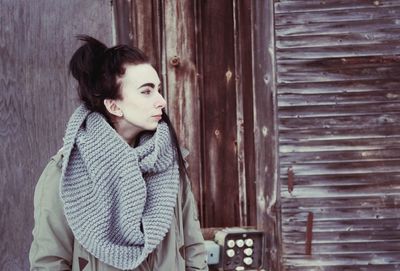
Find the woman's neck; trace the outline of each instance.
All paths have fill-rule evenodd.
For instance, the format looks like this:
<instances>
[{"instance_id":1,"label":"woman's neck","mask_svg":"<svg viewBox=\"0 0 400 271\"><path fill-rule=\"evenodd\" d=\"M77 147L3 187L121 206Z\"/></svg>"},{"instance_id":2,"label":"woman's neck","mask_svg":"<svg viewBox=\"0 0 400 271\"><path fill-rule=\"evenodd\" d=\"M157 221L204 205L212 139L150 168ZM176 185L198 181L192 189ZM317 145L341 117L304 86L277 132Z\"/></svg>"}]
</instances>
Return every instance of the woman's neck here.
<instances>
[{"instance_id":1,"label":"woman's neck","mask_svg":"<svg viewBox=\"0 0 400 271\"><path fill-rule=\"evenodd\" d=\"M121 122L114 122L113 124L116 131L123 139L125 141L131 146L134 144L138 135L141 131L136 127L130 124L119 121Z\"/></svg>"}]
</instances>

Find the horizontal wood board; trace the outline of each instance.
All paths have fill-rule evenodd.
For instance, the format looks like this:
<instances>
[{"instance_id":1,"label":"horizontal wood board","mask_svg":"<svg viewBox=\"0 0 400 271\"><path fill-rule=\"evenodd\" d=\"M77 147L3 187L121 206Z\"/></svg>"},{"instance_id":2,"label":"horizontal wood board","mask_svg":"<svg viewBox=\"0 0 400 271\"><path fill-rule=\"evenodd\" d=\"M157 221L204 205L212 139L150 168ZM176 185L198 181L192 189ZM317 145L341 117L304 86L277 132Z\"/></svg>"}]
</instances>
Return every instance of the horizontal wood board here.
<instances>
[{"instance_id":1,"label":"horizontal wood board","mask_svg":"<svg viewBox=\"0 0 400 271\"><path fill-rule=\"evenodd\" d=\"M400 118L400 27L399 23L400 1L326 0L322 1L275 1L275 22L280 182L283 264L285 270L322 270L326 271L359 270L398 270L400 265L400 130L398 125ZM313 214L311 240L307 240L307 228L309 213ZM311 255L306 255L307 241L311 241Z\"/></svg>"}]
</instances>

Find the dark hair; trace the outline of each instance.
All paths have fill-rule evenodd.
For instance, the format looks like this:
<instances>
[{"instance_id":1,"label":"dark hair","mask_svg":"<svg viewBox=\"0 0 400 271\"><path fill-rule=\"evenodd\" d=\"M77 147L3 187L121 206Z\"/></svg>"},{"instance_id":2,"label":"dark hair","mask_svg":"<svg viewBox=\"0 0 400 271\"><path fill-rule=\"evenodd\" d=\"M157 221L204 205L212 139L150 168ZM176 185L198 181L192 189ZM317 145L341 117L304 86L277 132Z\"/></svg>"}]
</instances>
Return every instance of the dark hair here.
<instances>
[{"instance_id":1,"label":"dark hair","mask_svg":"<svg viewBox=\"0 0 400 271\"><path fill-rule=\"evenodd\" d=\"M69 70L72 75L78 82L78 94L80 99L86 106L89 110L101 113L111 124L107 110L104 104L104 99L121 99L121 92L119 80L125 73L126 65L150 64L149 59L140 49L126 45L119 45L108 48L103 43L92 37L85 35L80 35L76 37L85 43L75 51L69 63ZM180 175L183 179L187 173L185 165L176 134L175 130L168 116L163 109L162 120L168 125L172 142L177 154Z\"/></svg>"},{"instance_id":2,"label":"dark hair","mask_svg":"<svg viewBox=\"0 0 400 271\"><path fill-rule=\"evenodd\" d=\"M123 76L125 72L125 67L128 63L136 65L149 63L148 57L138 48L133 48L126 45L120 45L109 48L99 41L89 36L83 35L79 35L78 39L86 43L76 50L71 59L69 65L69 70L72 75L78 82L78 94L81 100L90 110L102 113L107 117L107 111L104 104L104 99L116 99L121 98L120 85L117 79Z\"/></svg>"}]
</instances>

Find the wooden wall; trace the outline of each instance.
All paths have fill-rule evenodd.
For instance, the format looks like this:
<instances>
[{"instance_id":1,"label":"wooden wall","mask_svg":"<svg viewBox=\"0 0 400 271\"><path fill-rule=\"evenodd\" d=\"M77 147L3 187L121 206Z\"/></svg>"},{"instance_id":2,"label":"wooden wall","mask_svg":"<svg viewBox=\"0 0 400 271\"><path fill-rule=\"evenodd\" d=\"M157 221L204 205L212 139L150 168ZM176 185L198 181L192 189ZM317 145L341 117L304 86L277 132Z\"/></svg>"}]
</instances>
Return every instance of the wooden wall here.
<instances>
[{"instance_id":1,"label":"wooden wall","mask_svg":"<svg viewBox=\"0 0 400 271\"><path fill-rule=\"evenodd\" d=\"M168 112L177 130L182 145L190 150L189 163L189 171L194 193L199 205L202 227L217 227L245 225L257 225L256 217L257 209L255 193L256 189L254 158L254 123L253 114L251 24L251 2L226 0L218 1L161 1L155 0L146 2L121 0L116 2L116 18L125 17L132 18L128 26L122 18L117 20L117 40L142 47L151 55L163 79L165 96L168 102Z\"/></svg>"},{"instance_id":2,"label":"wooden wall","mask_svg":"<svg viewBox=\"0 0 400 271\"><path fill-rule=\"evenodd\" d=\"M400 270L400 105L400 28L399 23L400 1L329 0L323 1L282 1L275 2L275 18L278 118L279 124L279 164L280 168L283 260L285 270L302 270L306 271L321 270L337 271L348 270Z\"/></svg>"},{"instance_id":3,"label":"wooden wall","mask_svg":"<svg viewBox=\"0 0 400 271\"><path fill-rule=\"evenodd\" d=\"M56 1L0 0L0 8L0 151L0 241L0 270L5 271L24 271L29 269L28 253L32 239L33 219L33 193L38 177L51 156L61 147L65 126L69 116L77 104L75 90L67 73L67 64L73 52L79 45L74 36L81 33L90 34L109 44L112 42L112 10L109 0L93 1L72 0L66 1Z\"/></svg>"},{"instance_id":4,"label":"wooden wall","mask_svg":"<svg viewBox=\"0 0 400 271\"><path fill-rule=\"evenodd\" d=\"M274 23L274 7L272 1L256 1L252 2L252 23L253 77L254 113L254 137L255 155L254 159L257 203L257 227L264 230L267 236L265 248L266 252L264 256L264 265L267 270L282 270L282 255L280 217L280 213L281 209L278 164L278 143L277 122L276 71Z\"/></svg>"},{"instance_id":5,"label":"wooden wall","mask_svg":"<svg viewBox=\"0 0 400 271\"><path fill-rule=\"evenodd\" d=\"M323 1L289 0L272 1L208 0L183 1L179 0L117 0L112 2L114 8L117 41L140 46L150 55L163 80L164 93L168 100L168 111L177 129L182 144L191 151L189 169L195 195L199 205L203 227L216 227L252 225L265 230L268 235L265 259L268 270L323 270L328 271L351 270L397 270L400 264L399 170L399 114L400 30L399 26L400 2L387 0L327 0ZM72 36L79 33L92 34L110 45L112 38L112 14L110 1L22 1L0 0L0 53L0 109L1 127L0 234L2 245L0 264L3 270L26 270L28 265L27 254L31 240L33 221L32 197L35 183L48 159L60 146L66 121L77 103L71 82L67 77L66 64L78 44Z\"/></svg>"},{"instance_id":6,"label":"wooden wall","mask_svg":"<svg viewBox=\"0 0 400 271\"><path fill-rule=\"evenodd\" d=\"M268 233L266 267L273 270L395 270L399 264L399 232L398 139L398 111L399 35L398 18L400 1L333 0L321 1L178 1L153 1L149 4L134 0L129 11L132 17L132 42L150 48L151 42L142 36L146 29L137 10L145 11L160 28L151 32L158 44L153 51L164 81L169 110L184 146L192 150L190 172L196 196L199 202L203 227L223 226L256 225Z\"/></svg>"}]
</instances>

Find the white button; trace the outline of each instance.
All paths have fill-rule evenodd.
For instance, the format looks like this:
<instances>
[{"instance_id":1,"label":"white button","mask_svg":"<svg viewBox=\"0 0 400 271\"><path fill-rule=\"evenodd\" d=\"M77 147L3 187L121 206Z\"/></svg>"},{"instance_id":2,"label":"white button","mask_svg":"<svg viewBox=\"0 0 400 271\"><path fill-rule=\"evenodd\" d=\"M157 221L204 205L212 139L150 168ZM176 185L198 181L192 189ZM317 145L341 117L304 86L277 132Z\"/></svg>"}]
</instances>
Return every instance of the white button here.
<instances>
[{"instance_id":1,"label":"white button","mask_svg":"<svg viewBox=\"0 0 400 271\"><path fill-rule=\"evenodd\" d=\"M245 240L245 242L246 246L250 247L253 246L254 243L252 239L249 238Z\"/></svg>"},{"instance_id":2,"label":"white button","mask_svg":"<svg viewBox=\"0 0 400 271\"><path fill-rule=\"evenodd\" d=\"M232 249L228 249L226 252L227 256L231 258L232 257L235 255L235 251Z\"/></svg>"},{"instance_id":3,"label":"white button","mask_svg":"<svg viewBox=\"0 0 400 271\"><path fill-rule=\"evenodd\" d=\"M227 241L227 245L229 248L233 248L235 245L235 241L233 240L229 240Z\"/></svg>"},{"instance_id":4,"label":"white button","mask_svg":"<svg viewBox=\"0 0 400 271\"><path fill-rule=\"evenodd\" d=\"M245 257L243 260L243 262L247 265L251 265L253 263L253 259L249 257Z\"/></svg>"},{"instance_id":5,"label":"white button","mask_svg":"<svg viewBox=\"0 0 400 271\"><path fill-rule=\"evenodd\" d=\"M244 246L244 241L242 239L238 239L237 241L236 239L236 245L240 248Z\"/></svg>"},{"instance_id":6,"label":"white button","mask_svg":"<svg viewBox=\"0 0 400 271\"><path fill-rule=\"evenodd\" d=\"M235 269L237 271L244 270L246 269L242 266L237 266Z\"/></svg>"},{"instance_id":7,"label":"white button","mask_svg":"<svg viewBox=\"0 0 400 271\"><path fill-rule=\"evenodd\" d=\"M253 253L253 249L249 248L245 248L247 249L244 249L244 254L247 256L251 256Z\"/></svg>"}]
</instances>

